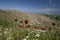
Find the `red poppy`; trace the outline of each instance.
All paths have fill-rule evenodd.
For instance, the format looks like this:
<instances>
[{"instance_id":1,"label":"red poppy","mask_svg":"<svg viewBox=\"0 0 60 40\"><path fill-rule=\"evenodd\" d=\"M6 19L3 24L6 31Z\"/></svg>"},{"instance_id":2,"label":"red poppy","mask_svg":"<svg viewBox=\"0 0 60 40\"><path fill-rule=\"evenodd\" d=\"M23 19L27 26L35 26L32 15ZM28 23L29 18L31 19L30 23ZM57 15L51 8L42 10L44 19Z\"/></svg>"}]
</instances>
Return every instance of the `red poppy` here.
<instances>
[{"instance_id":1,"label":"red poppy","mask_svg":"<svg viewBox=\"0 0 60 40\"><path fill-rule=\"evenodd\" d=\"M23 21L20 21L20 23L23 23Z\"/></svg>"},{"instance_id":2,"label":"red poppy","mask_svg":"<svg viewBox=\"0 0 60 40\"><path fill-rule=\"evenodd\" d=\"M28 24L28 20L23 21L26 23L24 24Z\"/></svg>"},{"instance_id":3,"label":"red poppy","mask_svg":"<svg viewBox=\"0 0 60 40\"><path fill-rule=\"evenodd\" d=\"M39 27L34 27L35 29L39 29Z\"/></svg>"},{"instance_id":4,"label":"red poppy","mask_svg":"<svg viewBox=\"0 0 60 40\"><path fill-rule=\"evenodd\" d=\"M25 26L28 28L30 28L30 25Z\"/></svg>"},{"instance_id":5,"label":"red poppy","mask_svg":"<svg viewBox=\"0 0 60 40\"><path fill-rule=\"evenodd\" d=\"M17 19L13 20L16 22L17 22Z\"/></svg>"},{"instance_id":6,"label":"red poppy","mask_svg":"<svg viewBox=\"0 0 60 40\"><path fill-rule=\"evenodd\" d=\"M43 27L39 27L43 30L45 30L47 29Z\"/></svg>"}]
</instances>

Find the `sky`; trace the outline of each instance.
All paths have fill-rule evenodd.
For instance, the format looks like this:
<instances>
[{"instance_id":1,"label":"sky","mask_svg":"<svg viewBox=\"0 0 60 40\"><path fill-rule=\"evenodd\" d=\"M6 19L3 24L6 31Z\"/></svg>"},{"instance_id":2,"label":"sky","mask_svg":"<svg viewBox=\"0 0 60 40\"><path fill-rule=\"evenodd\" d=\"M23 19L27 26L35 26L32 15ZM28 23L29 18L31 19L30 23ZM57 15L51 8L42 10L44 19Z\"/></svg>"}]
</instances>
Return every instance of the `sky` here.
<instances>
[{"instance_id":1,"label":"sky","mask_svg":"<svg viewBox=\"0 0 60 40\"><path fill-rule=\"evenodd\" d=\"M23 11L36 12L45 12L56 11L60 11L60 0L0 0L0 9L11 9L16 10Z\"/></svg>"}]
</instances>

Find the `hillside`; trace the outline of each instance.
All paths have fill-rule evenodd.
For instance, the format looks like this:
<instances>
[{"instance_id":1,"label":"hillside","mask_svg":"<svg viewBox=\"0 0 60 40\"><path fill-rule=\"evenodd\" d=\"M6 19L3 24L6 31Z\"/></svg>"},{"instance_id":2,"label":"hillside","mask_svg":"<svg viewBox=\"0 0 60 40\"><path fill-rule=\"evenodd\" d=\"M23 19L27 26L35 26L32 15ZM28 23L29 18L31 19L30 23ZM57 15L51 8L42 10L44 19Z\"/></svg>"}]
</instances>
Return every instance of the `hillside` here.
<instances>
[{"instance_id":1,"label":"hillside","mask_svg":"<svg viewBox=\"0 0 60 40\"><path fill-rule=\"evenodd\" d=\"M37 33L40 33L40 31L42 31L43 30L43 32L48 31L45 33L46 35L45 36L43 36L43 34L41 34L42 36L41 37L42 37L42 40L43 40L44 37L46 37L46 35L47 35L48 40L49 40L49 39L51 36L49 36L49 35L53 35L52 33L54 33L54 39L55 39L55 37L57 35L57 38L56 39L58 38L59 39L59 36L58 35L60 35L59 29L60 30L60 25L59 25L60 21L58 21L53 18L51 19L51 17L50 16L52 16L50 15L50 16L49 15L34 14L30 12L21 12L21 11L17 11L17 10L0 10L0 29L3 30L3 31L0 32L3 33L5 29L7 30L8 33L7 34L4 34L6 36L2 38L0 38L0 39L7 38L8 37L7 34L9 35L12 36L13 39L15 40L16 39L20 40L27 36L26 35L29 35L30 37L28 38L28 40L30 39L30 40L34 39L32 37L33 37L36 39L33 35L37 34ZM28 33L33 32L31 34ZM51 34L50 32L52 32ZM55 33L57 34L55 35ZM48 38L48 36L50 37ZM40 39L39 37L38 39ZM49 35L46 34L49 34ZM46 30L44 31L44 30ZM13 33L11 34L11 33ZM10 30L10 31L9 31ZM53 32L52 31L53 31ZM57 33L56 32L57 32ZM33 34L34 33L34 34ZM2 35L3 36L3 35ZM20 35L20 36L19 36ZM43 37L42 36L43 36Z\"/></svg>"},{"instance_id":2,"label":"hillside","mask_svg":"<svg viewBox=\"0 0 60 40\"><path fill-rule=\"evenodd\" d=\"M48 17L47 17L44 15L33 14L28 12L24 13L25 12L20 12L16 10L4 10L2 11L1 9L0 14L0 18L1 16L0 20L1 20L5 19L9 21L9 20L12 21L10 20L14 21L15 18L19 20L23 20L28 19L29 23L29 24L34 23L37 25L38 24L41 26L53 26L51 25L54 21L55 24L57 22L53 20ZM46 23L47 23L47 24L46 25Z\"/></svg>"}]
</instances>

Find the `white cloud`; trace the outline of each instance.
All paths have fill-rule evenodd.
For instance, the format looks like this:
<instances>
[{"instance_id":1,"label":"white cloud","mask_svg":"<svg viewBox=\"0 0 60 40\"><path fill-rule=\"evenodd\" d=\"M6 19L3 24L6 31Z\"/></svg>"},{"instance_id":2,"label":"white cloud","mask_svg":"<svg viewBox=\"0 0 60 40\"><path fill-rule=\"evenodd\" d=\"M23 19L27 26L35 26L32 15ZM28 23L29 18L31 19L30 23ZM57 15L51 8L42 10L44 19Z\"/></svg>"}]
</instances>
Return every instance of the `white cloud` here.
<instances>
[{"instance_id":1,"label":"white cloud","mask_svg":"<svg viewBox=\"0 0 60 40\"><path fill-rule=\"evenodd\" d=\"M48 12L53 10L55 9L45 8L43 9L33 9L30 11L37 12Z\"/></svg>"},{"instance_id":2,"label":"white cloud","mask_svg":"<svg viewBox=\"0 0 60 40\"><path fill-rule=\"evenodd\" d=\"M52 2L52 0L49 0L50 5Z\"/></svg>"},{"instance_id":3,"label":"white cloud","mask_svg":"<svg viewBox=\"0 0 60 40\"><path fill-rule=\"evenodd\" d=\"M50 8L43 8L41 9L33 9L30 11L37 12L51 12L60 11L60 9L56 9Z\"/></svg>"}]
</instances>

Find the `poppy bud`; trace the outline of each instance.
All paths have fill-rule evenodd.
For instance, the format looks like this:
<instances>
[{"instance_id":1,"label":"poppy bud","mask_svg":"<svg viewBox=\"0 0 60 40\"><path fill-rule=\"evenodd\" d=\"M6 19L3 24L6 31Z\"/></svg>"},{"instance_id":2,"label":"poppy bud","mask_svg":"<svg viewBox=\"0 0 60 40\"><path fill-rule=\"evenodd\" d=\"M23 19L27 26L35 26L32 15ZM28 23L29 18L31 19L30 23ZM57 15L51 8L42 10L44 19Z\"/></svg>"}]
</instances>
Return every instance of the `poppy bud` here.
<instances>
[{"instance_id":1,"label":"poppy bud","mask_svg":"<svg viewBox=\"0 0 60 40\"><path fill-rule=\"evenodd\" d=\"M28 28L30 28L30 25L25 26Z\"/></svg>"},{"instance_id":2,"label":"poppy bud","mask_svg":"<svg viewBox=\"0 0 60 40\"><path fill-rule=\"evenodd\" d=\"M23 23L23 21L20 21L20 23Z\"/></svg>"},{"instance_id":3,"label":"poppy bud","mask_svg":"<svg viewBox=\"0 0 60 40\"><path fill-rule=\"evenodd\" d=\"M39 27L34 27L35 29L39 29Z\"/></svg>"},{"instance_id":4,"label":"poppy bud","mask_svg":"<svg viewBox=\"0 0 60 40\"><path fill-rule=\"evenodd\" d=\"M17 22L17 19L13 20L16 22Z\"/></svg>"},{"instance_id":5,"label":"poppy bud","mask_svg":"<svg viewBox=\"0 0 60 40\"><path fill-rule=\"evenodd\" d=\"M53 23L51 24L54 26L57 24Z\"/></svg>"},{"instance_id":6,"label":"poppy bud","mask_svg":"<svg viewBox=\"0 0 60 40\"><path fill-rule=\"evenodd\" d=\"M41 28L42 30L46 30L46 28L42 27Z\"/></svg>"}]
</instances>

